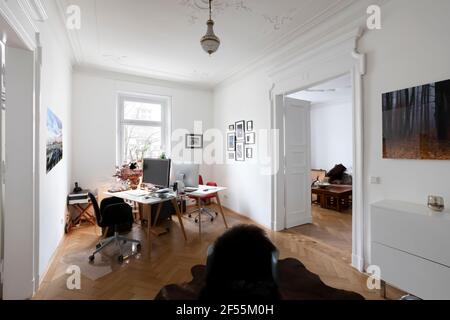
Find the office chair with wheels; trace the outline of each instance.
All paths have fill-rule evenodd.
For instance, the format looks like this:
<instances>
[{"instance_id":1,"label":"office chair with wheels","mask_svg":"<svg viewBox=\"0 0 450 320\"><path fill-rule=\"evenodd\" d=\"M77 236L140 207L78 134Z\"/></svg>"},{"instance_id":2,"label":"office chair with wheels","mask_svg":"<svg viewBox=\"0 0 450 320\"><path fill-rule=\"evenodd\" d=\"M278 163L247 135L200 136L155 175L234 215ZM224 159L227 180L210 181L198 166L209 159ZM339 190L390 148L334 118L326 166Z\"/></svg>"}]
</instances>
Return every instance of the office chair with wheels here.
<instances>
[{"instance_id":1,"label":"office chair with wheels","mask_svg":"<svg viewBox=\"0 0 450 320\"><path fill-rule=\"evenodd\" d=\"M209 217L212 223L214 220L218 215L218 213L209 208L205 208L203 205L207 203L209 199L210 200L216 197L216 194L212 194L201 198L198 198L190 197L196 200L196 202L200 201L200 209L197 209L189 213L189 217L191 218L193 213L198 212L197 216L195 218L195 223L198 223L201 218L202 213L204 215L210 216ZM213 187L217 187L217 183L213 182L209 182L205 185ZM200 174L199 179L199 185L204 185L203 178Z\"/></svg>"},{"instance_id":2,"label":"office chair with wheels","mask_svg":"<svg viewBox=\"0 0 450 320\"><path fill-rule=\"evenodd\" d=\"M104 228L105 239L103 239L97 244L95 252L89 257L89 261L93 262L95 258L95 255L103 250L112 243L118 245L120 252L118 259L120 263L131 256L131 254L124 256L122 245L128 242L137 245L137 250L140 250L141 246L140 241L127 238L119 235L119 227L127 224L132 225L134 220L131 206L125 203L124 200L117 198L110 198L104 199L99 207L95 196L91 193L88 194L95 212L97 223L99 227ZM114 228L114 235L107 238L106 237L110 228Z\"/></svg>"}]
</instances>

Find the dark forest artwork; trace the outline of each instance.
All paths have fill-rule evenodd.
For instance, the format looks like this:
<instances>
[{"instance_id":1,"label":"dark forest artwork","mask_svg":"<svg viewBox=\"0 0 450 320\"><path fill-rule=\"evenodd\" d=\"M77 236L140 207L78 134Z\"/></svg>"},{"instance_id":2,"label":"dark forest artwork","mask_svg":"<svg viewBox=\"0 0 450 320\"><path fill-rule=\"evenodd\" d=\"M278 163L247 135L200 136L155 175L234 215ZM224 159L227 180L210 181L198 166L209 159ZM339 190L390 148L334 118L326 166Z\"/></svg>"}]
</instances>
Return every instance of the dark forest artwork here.
<instances>
[{"instance_id":1,"label":"dark forest artwork","mask_svg":"<svg viewBox=\"0 0 450 320\"><path fill-rule=\"evenodd\" d=\"M383 157L387 159L421 159L450 160L450 80L448 80L383 94L382 100L383 106Z\"/></svg>"}]
</instances>

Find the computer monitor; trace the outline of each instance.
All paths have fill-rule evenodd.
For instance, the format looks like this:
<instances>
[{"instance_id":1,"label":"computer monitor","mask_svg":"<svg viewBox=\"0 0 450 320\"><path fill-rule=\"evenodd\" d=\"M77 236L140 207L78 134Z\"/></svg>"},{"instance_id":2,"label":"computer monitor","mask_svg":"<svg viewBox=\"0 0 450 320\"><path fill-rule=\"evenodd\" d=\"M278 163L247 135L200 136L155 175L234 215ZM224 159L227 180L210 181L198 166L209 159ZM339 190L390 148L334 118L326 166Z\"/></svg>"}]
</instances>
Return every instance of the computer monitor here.
<instances>
[{"instance_id":1,"label":"computer monitor","mask_svg":"<svg viewBox=\"0 0 450 320\"><path fill-rule=\"evenodd\" d=\"M144 159L143 178L143 183L151 184L159 188L169 188L170 179L171 159Z\"/></svg>"},{"instance_id":2,"label":"computer monitor","mask_svg":"<svg viewBox=\"0 0 450 320\"><path fill-rule=\"evenodd\" d=\"M196 188L200 187L199 186L199 165L191 164L173 164L172 173L173 171L172 178L173 182L178 181L182 181L185 185L185 187Z\"/></svg>"}]
</instances>

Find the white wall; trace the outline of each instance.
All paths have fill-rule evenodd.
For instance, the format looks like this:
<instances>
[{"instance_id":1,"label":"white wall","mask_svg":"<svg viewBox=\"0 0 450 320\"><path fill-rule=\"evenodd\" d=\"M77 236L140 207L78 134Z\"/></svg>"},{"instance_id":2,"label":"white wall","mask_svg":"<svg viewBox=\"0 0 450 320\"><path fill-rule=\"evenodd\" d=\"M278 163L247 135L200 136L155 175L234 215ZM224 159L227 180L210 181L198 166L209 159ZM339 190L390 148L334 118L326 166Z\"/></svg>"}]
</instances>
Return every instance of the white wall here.
<instances>
[{"instance_id":1,"label":"white wall","mask_svg":"<svg viewBox=\"0 0 450 320\"><path fill-rule=\"evenodd\" d=\"M144 78L97 70L78 69L74 74L73 81L73 115L72 119L73 129L73 180L79 182L82 187L94 190L98 188L110 185L114 180L112 176L115 171L116 162L117 100L119 92L123 92L166 96L171 97L171 124L172 130L185 129L192 133L194 129L194 122L202 121L204 130L211 128L213 124L212 94L210 90L184 86L171 82L151 80ZM208 181L212 175L208 166L203 166L201 172Z\"/></svg>"},{"instance_id":2,"label":"white wall","mask_svg":"<svg viewBox=\"0 0 450 320\"><path fill-rule=\"evenodd\" d=\"M353 148L352 125L352 107L351 96L348 101L340 101L335 103L317 104L312 104L311 109L311 168L316 169L331 170L337 164L343 164L350 172L353 167Z\"/></svg>"},{"instance_id":3,"label":"white wall","mask_svg":"<svg viewBox=\"0 0 450 320\"><path fill-rule=\"evenodd\" d=\"M447 207L450 203L450 189L447 184L450 179L450 161L398 160L382 160L382 93L450 78L450 44L448 32L450 28L450 0L423 1L419 0L396 0L388 3L383 9L383 25L381 30L368 32L359 43L360 52L367 53L367 74L364 79L364 99L365 121L364 136L365 152L365 212L369 214L369 204L382 199L395 199L426 204L428 195L432 194L441 195L445 198ZM369 185L369 176L381 176L381 185ZM366 222L366 233L369 237L370 228ZM370 221L368 214L365 222ZM367 248L370 237L366 241Z\"/></svg>"},{"instance_id":4,"label":"white wall","mask_svg":"<svg viewBox=\"0 0 450 320\"><path fill-rule=\"evenodd\" d=\"M71 119L72 70L68 43L61 23L53 1L45 1L46 9L50 20L40 24L42 51L40 125L40 148L39 152L40 160L39 167L40 173L39 180L40 188L39 211L39 272L40 278L44 274L54 253L64 234L65 213L67 209L66 204L66 198L71 186L71 162L72 158ZM63 130L63 159L47 175L46 168L47 115L48 107L62 120Z\"/></svg>"},{"instance_id":5,"label":"white wall","mask_svg":"<svg viewBox=\"0 0 450 320\"><path fill-rule=\"evenodd\" d=\"M270 103L269 94L271 83L266 75L259 73L254 73L241 80L226 86L218 87L214 93L214 124L216 128L222 131L225 137L229 125L241 120L254 121L254 128L257 133L256 148L254 152L254 157L253 161L238 162L232 161L226 164L214 166L214 179L220 185L228 187L223 197L223 205L234 211L247 216L259 223L269 228L271 224L271 176L264 174L266 166L263 162L268 153L265 154L264 135L259 133L260 129L270 129Z\"/></svg>"}]
</instances>

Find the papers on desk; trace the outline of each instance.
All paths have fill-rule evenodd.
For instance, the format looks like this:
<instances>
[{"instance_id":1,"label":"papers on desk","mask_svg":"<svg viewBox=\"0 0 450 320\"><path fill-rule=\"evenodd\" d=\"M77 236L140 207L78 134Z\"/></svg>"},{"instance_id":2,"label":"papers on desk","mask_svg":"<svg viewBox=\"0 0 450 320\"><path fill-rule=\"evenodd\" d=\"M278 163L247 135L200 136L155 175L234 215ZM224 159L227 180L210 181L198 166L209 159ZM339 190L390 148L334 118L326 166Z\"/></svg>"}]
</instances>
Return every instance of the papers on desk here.
<instances>
[{"instance_id":1,"label":"papers on desk","mask_svg":"<svg viewBox=\"0 0 450 320\"><path fill-rule=\"evenodd\" d=\"M131 191L126 191L125 194L132 196L139 197L148 196L149 194L149 192L145 190L129 190Z\"/></svg>"}]
</instances>

